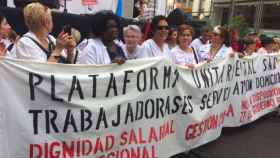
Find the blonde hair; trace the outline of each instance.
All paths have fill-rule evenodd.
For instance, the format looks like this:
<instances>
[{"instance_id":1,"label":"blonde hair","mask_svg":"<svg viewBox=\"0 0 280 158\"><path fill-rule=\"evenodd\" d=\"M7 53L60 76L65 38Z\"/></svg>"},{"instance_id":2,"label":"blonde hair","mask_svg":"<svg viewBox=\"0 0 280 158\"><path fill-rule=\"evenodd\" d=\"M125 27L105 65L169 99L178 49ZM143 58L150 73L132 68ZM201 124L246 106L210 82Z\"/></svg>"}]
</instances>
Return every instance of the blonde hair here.
<instances>
[{"instance_id":1,"label":"blonde hair","mask_svg":"<svg viewBox=\"0 0 280 158\"><path fill-rule=\"evenodd\" d=\"M41 28L45 21L51 13L49 8L37 2L33 3L31 3L26 6L23 11L25 23L27 25L28 29L32 31L37 30Z\"/></svg>"}]
</instances>

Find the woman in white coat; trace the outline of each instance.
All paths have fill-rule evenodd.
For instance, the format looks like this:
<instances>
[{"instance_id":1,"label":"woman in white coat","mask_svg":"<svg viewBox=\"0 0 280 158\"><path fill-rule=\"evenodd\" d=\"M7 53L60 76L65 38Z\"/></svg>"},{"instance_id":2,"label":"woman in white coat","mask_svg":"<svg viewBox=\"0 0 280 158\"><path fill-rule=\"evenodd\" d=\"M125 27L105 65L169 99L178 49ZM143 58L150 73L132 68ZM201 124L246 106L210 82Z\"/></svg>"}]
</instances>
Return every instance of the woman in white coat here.
<instances>
[{"instance_id":1,"label":"woman in white coat","mask_svg":"<svg viewBox=\"0 0 280 158\"><path fill-rule=\"evenodd\" d=\"M166 58L170 60L171 58L171 53L169 48L166 42L168 36L169 28L166 18L167 17L161 16L155 16L152 20L152 24L153 36L152 38L145 41L140 48L141 54L140 58L159 57L161 57Z\"/></svg>"},{"instance_id":2,"label":"woman in white coat","mask_svg":"<svg viewBox=\"0 0 280 158\"><path fill-rule=\"evenodd\" d=\"M78 46L79 54L77 59L77 63L80 64L107 64L116 63L121 64L125 62L126 58L124 53L121 47L116 41L119 32L120 26L120 22L118 17L113 12L109 11L101 11L92 16L92 32L94 37L84 41Z\"/></svg>"},{"instance_id":3,"label":"woman in white coat","mask_svg":"<svg viewBox=\"0 0 280 158\"><path fill-rule=\"evenodd\" d=\"M73 37L65 32L61 32L56 39L48 33L52 32L53 26L51 11L49 8L37 2L35 3L31 3L26 6L23 11L25 23L28 27L29 31L21 37L15 46L15 53L17 58L34 60L37 61L72 63L74 62L74 50L76 43Z\"/></svg>"},{"instance_id":4,"label":"woman in white coat","mask_svg":"<svg viewBox=\"0 0 280 158\"><path fill-rule=\"evenodd\" d=\"M211 40L211 44L205 45L200 48L200 50L199 54L201 54L202 59L207 60L222 59L234 52L230 46L230 37L229 33L224 27L218 26L213 29L213 31Z\"/></svg>"},{"instance_id":5,"label":"woman in white coat","mask_svg":"<svg viewBox=\"0 0 280 158\"><path fill-rule=\"evenodd\" d=\"M191 40L192 42L192 37L194 34L194 29L190 26L185 24L181 24L183 25L178 26L177 31L178 29L178 37L177 35L178 46L177 46L171 50L172 58L172 59L175 64L182 65L186 66L191 68L195 66L193 65L198 63L198 57L194 50L194 48L190 46Z\"/></svg>"}]
</instances>

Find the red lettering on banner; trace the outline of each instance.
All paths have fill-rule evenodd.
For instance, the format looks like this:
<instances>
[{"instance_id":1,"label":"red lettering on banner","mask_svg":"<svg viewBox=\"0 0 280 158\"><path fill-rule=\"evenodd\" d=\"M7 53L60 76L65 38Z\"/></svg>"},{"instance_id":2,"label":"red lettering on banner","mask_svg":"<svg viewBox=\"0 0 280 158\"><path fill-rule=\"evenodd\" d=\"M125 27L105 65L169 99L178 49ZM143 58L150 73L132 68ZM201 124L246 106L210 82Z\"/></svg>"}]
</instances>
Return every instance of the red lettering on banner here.
<instances>
[{"instance_id":1,"label":"red lettering on banner","mask_svg":"<svg viewBox=\"0 0 280 158\"><path fill-rule=\"evenodd\" d=\"M224 113L225 116L228 117L234 117L234 110L232 105L230 104L228 107L228 108Z\"/></svg>"},{"instance_id":2,"label":"red lettering on banner","mask_svg":"<svg viewBox=\"0 0 280 158\"><path fill-rule=\"evenodd\" d=\"M129 139L129 144L138 144L137 138L135 133L137 133L133 130L135 129L131 129ZM141 129L140 127L139 129ZM139 133L140 135L140 132ZM139 137L140 139L140 136Z\"/></svg>"},{"instance_id":3,"label":"red lettering on banner","mask_svg":"<svg viewBox=\"0 0 280 158\"><path fill-rule=\"evenodd\" d=\"M158 140L155 128L153 127L152 126L149 133L148 142L157 142Z\"/></svg>"},{"instance_id":4,"label":"red lettering on banner","mask_svg":"<svg viewBox=\"0 0 280 158\"><path fill-rule=\"evenodd\" d=\"M50 146L50 157L55 158L59 158L60 153L59 149L60 143L57 141L53 142ZM57 149L59 150L54 150Z\"/></svg>"},{"instance_id":5,"label":"red lettering on banner","mask_svg":"<svg viewBox=\"0 0 280 158\"><path fill-rule=\"evenodd\" d=\"M101 142L100 138L97 138L94 150L94 154L96 154L98 152L103 152L104 150L103 151L103 146Z\"/></svg>"},{"instance_id":6,"label":"red lettering on banner","mask_svg":"<svg viewBox=\"0 0 280 158\"><path fill-rule=\"evenodd\" d=\"M91 141L89 140L86 140L82 141L82 155L89 155L92 150L93 147ZM88 149L88 151L85 150ZM88 147L87 145L88 143Z\"/></svg>"},{"instance_id":7,"label":"red lettering on banner","mask_svg":"<svg viewBox=\"0 0 280 158\"><path fill-rule=\"evenodd\" d=\"M271 88L273 89L262 91L260 91L254 94L249 98L250 101L250 103L246 97L241 103L241 110L242 110L240 114L240 123L245 123L251 120L253 116L257 114L258 113L265 111L263 110L271 109L275 107L279 104L278 96L280 95L280 88ZM276 97L276 101L275 99Z\"/></svg>"},{"instance_id":8,"label":"red lettering on banner","mask_svg":"<svg viewBox=\"0 0 280 158\"><path fill-rule=\"evenodd\" d=\"M74 143L76 142L72 141L71 140L71 144L69 148L68 145L65 143L64 142L62 147L63 157L67 157L68 154L71 158L75 157L74 156Z\"/></svg>"},{"instance_id":9,"label":"red lettering on banner","mask_svg":"<svg viewBox=\"0 0 280 158\"><path fill-rule=\"evenodd\" d=\"M142 128L139 128L139 138L140 136L139 140L140 138L139 143L141 144L145 144L146 142L147 141L143 139L143 137Z\"/></svg>"},{"instance_id":10,"label":"red lettering on banner","mask_svg":"<svg viewBox=\"0 0 280 158\"><path fill-rule=\"evenodd\" d=\"M274 107L276 107L276 105L273 99L268 99L270 100L266 100L258 103L254 105L253 105L252 109L253 107L253 114L255 114L264 110L267 109Z\"/></svg>"},{"instance_id":11,"label":"red lettering on banner","mask_svg":"<svg viewBox=\"0 0 280 158\"><path fill-rule=\"evenodd\" d=\"M219 127L221 127L224 122L224 118L227 117L234 117L234 111L232 105L230 104L226 110L222 112L218 115L212 115L205 119L200 122L196 123L189 124L186 129L185 134L185 140L188 141L189 141L196 138L201 136L206 133L206 132L211 130L215 130Z\"/></svg>"},{"instance_id":12,"label":"red lettering on banner","mask_svg":"<svg viewBox=\"0 0 280 158\"><path fill-rule=\"evenodd\" d=\"M29 158L77 158L82 157L80 158L86 157L107 158L157 158L156 153L156 146L154 145L150 145L140 146L125 148L115 151L108 152L104 151L105 152L101 153L95 155L93 149L90 150L89 154L85 155L81 153L78 154L76 151L78 151L76 147L78 146L76 145L82 145L82 143L80 142L88 142L88 140L78 140L76 141L64 142L53 141L55 142L50 142L42 144L30 144L29 146L30 150L29 148L30 153ZM73 153L72 155L72 151L74 151ZM93 144L93 142L90 143ZM79 151L81 151L80 148ZM82 146L80 147L83 148Z\"/></svg>"},{"instance_id":13,"label":"red lettering on banner","mask_svg":"<svg viewBox=\"0 0 280 158\"><path fill-rule=\"evenodd\" d=\"M248 110L249 108L249 104L247 99L245 99L241 101L241 109L244 110Z\"/></svg>"},{"instance_id":14,"label":"red lettering on banner","mask_svg":"<svg viewBox=\"0 0 280 158\"><path fill-rule=\"evenodd\" d=\"M243 111L241 112L240 123L245 123L246 122L252 118L252 115L250 110L246 111Z\"/></svg>"},{"instance_id":15,"label":"red lettering on banner","mask_svg":"<svg viewBox=\"0 0 280 158\"><path fill-rule=\"evenodd\" d=\"M122 146L126 144L127 144L128 140L127 136L128 138L128 134L125 130L124 133L123 131L121 135L120 139L121 137L120 142L121 147Z\"/></svg>"},{"instance_id":16,"label":"red lettering on banner","mask_svg":"<svg viewBox=\"0 0 280 158\"><path fill-rule=\"evenodd\" d=\"M120 136L120 144L121 146L135 144L142 144L158 142L158 141L162 140L168 136L175 133L174 121L172 120L171 120L164 123L157 128L153 127L150 127L147 131L146 137L145 138L143 137L142 128L135 129L135 128L129 130L129 132L125 131L122 132Z\"/></svg>"},{"instance_id":17,"label":"red lettering on banner","mask_svg":"<svg viewBox=\"0 0 280 158\"><path fill-rule=\"evenodd\" d=\"M32 155L35 153L35 148L39 149L37 151L39 152L36 154L36 158L37 156L38 158L42 157L42 153L43 155L42 150L42 146L37 144L30 144L29 146L30 150L28 151L30 151L29 156L29 158L34 158L35 156Z\"/></svg>"}]
</instances>

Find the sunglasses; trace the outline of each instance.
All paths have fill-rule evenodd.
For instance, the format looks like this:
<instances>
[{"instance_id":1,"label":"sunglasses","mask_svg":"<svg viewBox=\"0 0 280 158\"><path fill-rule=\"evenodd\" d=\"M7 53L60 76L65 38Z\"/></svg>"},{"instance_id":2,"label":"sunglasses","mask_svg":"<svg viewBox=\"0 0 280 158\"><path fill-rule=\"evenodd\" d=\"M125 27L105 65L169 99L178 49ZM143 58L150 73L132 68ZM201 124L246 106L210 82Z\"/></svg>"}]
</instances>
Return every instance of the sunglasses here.
<instances>
[{"instance_id":1,"label":"sunglasses","mask_svg":"<svg viewBox=\"0 0 280 158\"><path fill-rule=\"evenodd\" d=\"M160 30L165 30L163 29L168 30L169 30L169 26L157 26L157 29Z\"/></svg>"}]
</instances>

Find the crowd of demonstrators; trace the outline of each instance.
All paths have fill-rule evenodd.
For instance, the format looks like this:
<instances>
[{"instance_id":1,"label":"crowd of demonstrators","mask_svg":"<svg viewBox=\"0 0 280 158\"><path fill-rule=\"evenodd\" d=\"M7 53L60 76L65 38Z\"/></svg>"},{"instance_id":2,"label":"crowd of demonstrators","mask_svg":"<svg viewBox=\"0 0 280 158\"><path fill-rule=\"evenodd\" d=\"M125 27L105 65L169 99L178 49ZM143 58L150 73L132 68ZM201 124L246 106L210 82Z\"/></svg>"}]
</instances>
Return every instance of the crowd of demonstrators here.
<instances>
[{"instance_id":1,"label":"crowd of demonstrators","mask_svg":"<svg viewBox=\"0 0 280 158\"><path fill-rule=\"evenodd\" d=\"M61 63L84 64L113 64L111 63L123 64L127 60L156 57L154 58L165 58L176 64L192 68L197 64L205 61L210 62L215 59L222 59L236 52L240 52L244 56L250 56L258 54L277 53L280 49L280 38L275 39L265 36L260 36L255 32L251 32L242 39L237 34L230 34L226 28L221 26L217 26L213 28L208 26L204 27L200 30L201 34L197 39L192 39L195 34L194 29L180 18L180 21L172 20L172 17L178 17L179 13L173 12L174 16L169 16L169 19L164 16L154 16L151 20L151 37L143 41L141 29L136 25L121 26L120 18L111 11L100 11L90 16L92 36L80 42L81 36L78 30L71 28L70 33L64 28L56 39L51 35L53 24L51 10L47 7L39 3L34 2L27 5L23 11L25 22L29 31L20 38L12 30L5 17L0 13L0 55L22 59L29 59L37 61ZM121 32L123 33L123 42L118 38Z\"/></svg>"},{"instance_id":2,"label":"crowd of demonstrators","mask_svg":"<svg viewBox=\"0 0 280 158\"><path fill-rule=\"evenodd\" d=\"M52 32L53 24L51 10L47 7L39 3L30 3L23 10L25 22L29 31L20 38L16 44L14 50L17 58L24 59L29 59L37 61L57 62L68 63L73 63L74 59L74 50L76 43L72 36L65 32L61 32L56 39L48 33Z\"/></svg>"}]
</instances>

